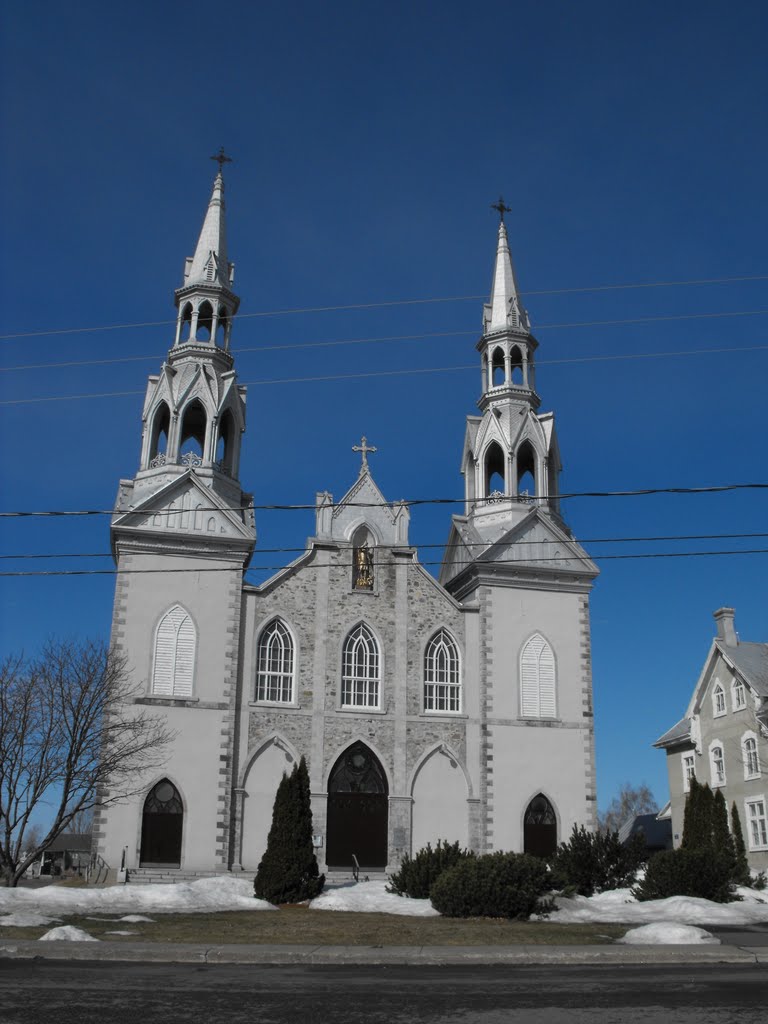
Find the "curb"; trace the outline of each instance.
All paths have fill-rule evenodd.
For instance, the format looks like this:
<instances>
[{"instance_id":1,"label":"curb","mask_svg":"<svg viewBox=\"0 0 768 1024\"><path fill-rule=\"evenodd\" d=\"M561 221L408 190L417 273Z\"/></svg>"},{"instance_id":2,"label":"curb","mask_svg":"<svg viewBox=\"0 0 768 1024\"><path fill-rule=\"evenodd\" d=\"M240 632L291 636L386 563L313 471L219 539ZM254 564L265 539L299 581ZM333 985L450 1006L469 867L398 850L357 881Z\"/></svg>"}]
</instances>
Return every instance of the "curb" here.
<instances>
[{"instance_id":1,"label":"curb","mask_svg":"<svg viewBox=\"0 0 768 1024\"><path fill-rule=\"evenodd\" d=\"M283 965L370 965L427 966L479 964L534 965L560 964L581 965L748 964L768 963L768 948L724 945L624 946L543 946L529 945L493 947L407 946L396 947L285 945L226 945L57 941L22 940L0 942L0 958L117 962L128 962Z\"/></svg>"}]
</instances>

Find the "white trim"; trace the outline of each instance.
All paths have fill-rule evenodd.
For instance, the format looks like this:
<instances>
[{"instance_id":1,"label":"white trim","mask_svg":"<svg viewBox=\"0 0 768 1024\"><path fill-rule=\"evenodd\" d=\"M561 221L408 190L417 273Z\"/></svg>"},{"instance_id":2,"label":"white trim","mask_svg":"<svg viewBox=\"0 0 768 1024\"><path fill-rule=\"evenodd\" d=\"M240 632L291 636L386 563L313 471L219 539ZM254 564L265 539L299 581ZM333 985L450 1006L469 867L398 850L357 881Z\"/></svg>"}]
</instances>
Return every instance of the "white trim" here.
<instances>
[{"instance_id":1,"label":"white trim","mask_svg":"<svg viewBox=\"0 0 768 1024\"><path fill-rule=\"evenodd\" d=\"M339 710L366 711L381 711L383 707L383 650L380 640L373 628L364 620L360 620L345 633L341 648L341 675L339 691ZM363 677L358 677L353 674L349 676L345 676L345 670L347 658L347 645L353 634L361 629L366 631L376 650L372 652L375 659L375 671ZM355 681L361 681L367 684L365 690L367 694L371 683L375 683L377 703L344 703L345 679L349 679L350 683L354 686ZM353 643L355 647L362 638L358 637ZM369 657L364 658L368 668Z\"/></svg>"},{"instance_id":2,"label":"white trim","mask_svg":"<svg viewBox=\"0 0 768 1024\"><path fill-rule=\"evenodd\" d=\"M752 851L761 851L768 850L768 805L764 793L744 799L745 826L748 849ZM750 805L762 804L762 814L754 820L750 814ZM755 831L762 834L766 841L754 843ZM756 827L753 831L753 823Z\"/></svg>"},{"instance_id":3,"label":"white trim","mask_svg":"<svg viewBox=\"0 0 768 1024\"><path fill-rule=\"evenodd\" d=\"M709 746L709 754L710 782L712 789L726 786L726 775L724 745L722 741L718 739L714 739ZM719 749L720 753L719 761L722 766L720 772L721 778L718 777L718 770L715 763L714 751Z\"/></svg>"},{"instance_id":4,"label":"white trim","mask_svg":"<svg viewBox=\"0 0 768 1024\"><path fill-rule=\"evenodd\" d=\"M150 695L154 697L179 698L191 698L194 692L195 667L198 642L198 630L191 613L177 601L161 614L154 631ZM169 629L173 627L173 636L168 635L168 630L161 639L160 631L169 619ZM181 613L181 617L175 616L175 623L171 618L176 612Z\"/></svg>"},{"instance_id":5,"label":"white trim","mask_svg":"<svg viewBox=\"0 0 768 1024\"><path fill-rule=\"evenodd\" d=\"M252 692L254 703L276 706L296 706L297 648L295 637L290 627L283 617L276 614L263 624L256 637L254 683ZM290 672L281 671L278 675L284 678L280 688L284 688L284 680L289 679L290 697L286 699L259 697L259 682L262 641L266 632L272 627L281 627L287 635L290 646ZM269 676L273 674L265 670L263 674ZM265 691L269 692L268 682ZM286 644L284 650L288 649Z\"/></svg>"},{"instance_id":6,"label":"white trim","mask_svg":"<svg viewBox=\"0 0 768 1024\"><path fill-rule=\"evenodd\" d=\"M713 717L721 717L727 713L727 709L725 689L720 681L716 681L712 691L712 711ZM718 708L720 702L719 697L722 701L722 708Z\"/></svg>"},{"instance_id":7,"label":"white trim","mask_svg":"<svg viewBox=\"0 0 768 1024\"><path fill-rule=\"evenodd\" d=\"M453 632L441 625L427 640L422 651L422 665L423 669L422 690L422 708L424 713L430 715L462 715L464 706L463 693L462 655L457 641ZM446 647L451 646L455 655L456 663L456 681L441 681L427 678L428 654L432 645L442 633L444 637L443 643ZM446 699L450 701L452 692L458 696L458 707L454 709L442 709L435 707L427 707L427 689L429 685L436 691L439 687L443 687Z\"/></svg>"},{"instance_id":8,"label":"white trim","mask_svg":"<svg viewBox=\"0 0 768 1024\"><path fill-rule=\"evenodd\" d=\"M690 789L690 779L696 777L695 766L695 755L694 751L686 751L681 754L681 765L683 784L683 790L686 794ZM688 775L686 762L690 758L692 770L691 776Z\"/></svg>"},{"instance_id":9,"label":"white trim","mask_svg":"<svg viewBox=\"0 0 768 1024\"><path fill-rule=\"evenodd\" d=\"M552 645L541 632L537 631L527 638L521 648L518 660L519 674L519 699L520 717L524 719L542 719L553 720L557 718L557 662ZM536 642L540 644L537 651Z\"/></svg>"},{"instance_id":10,"label":"white trim","mask_svg":"<svg viewBox=\"0 0 768 1024\"><path fill-rule=\"evenodd\" d=\"M741 746L744 775L744 780L750 780L759 778L761 772L758 737L754 731L750 730L741 735ZM746 744L751 741L754 745L754 758L755 768L750 772L749 765L750 758L746 749Z\"/></svg>"},{"instance_id":11,"label":"white trim","mask_svg":"<svg viewBox=\"0 0 768 1024\"><path fill-rule=\"evenodd\" d=\"M734 712L741 710L746 709L747 705L747 700L746 687L743 681L739 677L735 677L732 684L731 688L732 708ZM736 696L737 692L740 692L742 700L741 703L737 703Z\"/></svg>"}]
</instances>

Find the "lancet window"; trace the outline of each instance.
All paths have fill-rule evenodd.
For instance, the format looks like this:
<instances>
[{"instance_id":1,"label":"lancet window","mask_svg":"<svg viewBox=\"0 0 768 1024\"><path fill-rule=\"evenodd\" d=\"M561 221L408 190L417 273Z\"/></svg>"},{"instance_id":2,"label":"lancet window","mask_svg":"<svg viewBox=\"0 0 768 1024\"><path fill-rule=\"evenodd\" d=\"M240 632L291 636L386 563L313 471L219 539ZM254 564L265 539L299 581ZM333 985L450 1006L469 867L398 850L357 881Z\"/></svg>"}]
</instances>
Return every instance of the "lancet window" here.
<instances>
[{"instance_id":1,"label":"lancet window","mask_svg":"<svg viewBox=\"0 0 768 1024\"><path fill-rule=\"evenodd\" d=\"M461 712L461 687L459 654L457 646L451 635L442 628L428 643L425 653L424 676L424 711L441 712Z\"/></svg>"},{"instance_id":2,"label":"lancet window","mask_svg":"<svg viewBox=\"0 0 768 1024\"><path fill-rule=\"evenodd\" d=\"M361 623L349 633L344 643L342 657L342 682L341 703L343 707L357 707L380 708L380 656L378 644L370 629L363 623Z\"/></svg>"},{"instance_id":3,"label":"lancet window","mask_svg":"<svg viewBox=\"0 0 768 1024\"><path fill-rule=\"evenodd\" d=\"M162 618L157 628L155 639L152 682L152 693L157 696L186 697L192 695L195 656L196 650L196 630L191 618L182 606L176 604Z\"/></svg>"},{"instance_id":4,"label":"lancet window","mask_svg":"<svg viewBox=\"0 0 768 1024\"><path fill-rule=\"evenodd\" d=\"M263 629L259 640L258 649L255 696L257 701L281 703L291 703L294 699L294 668L295 660L293 639L285 624L279 619L275 619Z\"/></svg>"}]
</instances>

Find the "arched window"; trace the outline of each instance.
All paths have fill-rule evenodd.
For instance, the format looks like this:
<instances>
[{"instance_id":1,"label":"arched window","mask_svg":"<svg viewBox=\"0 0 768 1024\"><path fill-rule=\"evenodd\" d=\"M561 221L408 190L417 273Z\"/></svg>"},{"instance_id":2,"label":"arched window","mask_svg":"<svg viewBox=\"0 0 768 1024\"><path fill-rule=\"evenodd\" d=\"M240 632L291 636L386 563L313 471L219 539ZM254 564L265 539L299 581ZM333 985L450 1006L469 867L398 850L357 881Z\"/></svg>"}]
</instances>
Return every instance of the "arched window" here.
<instances>
[{"instance_id":1,"label":"arched window","mask_svg":"<svg viewBox=\"0 0 768 1024\"><path fill-rule=\"evenodd\" d=\"M152 683L152 694L159 696L185 697L192 694L196 641L196 632L195 627L188 613L179 605L174 605L162 618L157 628L154 653Z\"/></svg>"},{"instance_id":2,"label":"arched window","mask_svg":"<svg viewBox=\"0 0 768 1024\"><path fill-rule=\"evenodd\" d=\"M196 336L196 340L207 341L211 339L211 335L213 320L213 308L209 302L205 301L199 306Z\"/></svg>"},{"instance_id":3,"label":"arched window","mask_svg":"<svg viewBox=\"0 0 768 1024\"><path fill-rule=\"evenodd\" d=\"M726 712L725 692L721 684L718 682L715 686L712 694L713 708L713 715L718 716L725 714Z\"/></svg>"},{"instance_id":4,"label":"arched window","mask_svg":"<svg viewBox=\"0 0 768 1024\"><path fill-rule=\"evenodd\" d=\"M456 643L446 630L442 629L429 640L425 653L424 674L424 711L443 712L461 712L461 691L459 653Z\"/></svg>"},{"instance_id":5,"label":"arched window","mask_svg":"<svg viewBox=\"0 0 768 1024\"><path fill-rule=\"evenodd\" d=\"M150 466L155 465L164 465L170 424L170 411L168 406L165 402L161 402L156 411L152 422L149 457Z\"/></svg>"},{"instance_id":6,"label":"arched window","mask_svg":"<svg viewBox=\"0 0 768 1024\"><path fill-rule=\"evenodd\" d=\"M380 657L377 641L368 627L363 622L349 633L344 643L342 658L342 684L341 703L343 707L361 707L378 708L380 704Z\"/></svg>"},{"instance_id":7,"label":"arched window","mask_svg":"<svg viewBox=\"0 0 768 1024\"><path fill-rule=\"evenodd\" d=\"M523 371L523 365L522 356L519 348L515 345L510 352L510 366L512 383L517 386L523 386L524 382Z\"/></svg>"},{"instance_id":8,"label":"arched window","mask_svg":"<svg viewBox=\"0 0 768 1024\"><path fill-rule=\"evenodd\" d=\"M222 415L219 423L218 438L216 450L216 463L221 470L229 475L233 474L235 423L231 410L227 409Z\"/></svg>"},{"instance_id":9,"label":"arched window","mask_svg":"<svg viewBox=\"0 0 768 1024\"><path fill-rule=\"evenodd\" d=\"M185 342L189 340L190 336L193 308L191 303L186 303L181 313L180 320L180 334L179 338L180 342Z\"/></svg>"},{"instance_id":10,"label":"arched window","mask_svg":"<svg viewBox=\"0 0 768 1024\"><path fill-rule=\"evenodd\" d=\"M220 347L226 347L226 336L228 324L228 313L226 307L220 306L218 310L218 321L215 342Z\"/></svg>"},{"instance_id":11,"label":"arched window","mask_svg":"<svg viewBox=\"0 0 768 1024\"><path fill-rule=\"evenodd\" d=\"M500 445L495 441L490 444L486 450L484 463L485 467L486 497L499 497L504 495L506 491L505 480L506 476L505 469L505 457Z\"/></svg>"},{"instance_id":12,"label":"arched window","mask_svg":"<svg viewBox=\"0 0 768 1024\"><path fill-rule=\"evenodd\" d=\"M710 747L711 783L713 787L725 785L726 778L723 747L720 741L715 741Z\"/></svg>"},{"instance_id":13,"label":"arched window","mask_svg":"<svg viewBox=\"0 0 768 1024\"><path fill-rule=\"evenodd\" d=\"M505 363L503 350L498 346L494 351L492 357L492 387L498 387L504 385L505 381Z\"/></svg>"},{"instance_id":14,"label":"arched window","mask_svg":"<svg viewBox=\"0 0 768 1024\"><path fill-rule=\"evenodd\" d=\"M155 785L146 798L143 809L140 860L140 865L171 866L176 867L180 866L183 823L183 806L180 795L174 785L167 779L163 779Z\"/></svg>"},{"instance_id":15,"label":"arched window","mask_svg":"<svg viewBox=\"0 0 768 1024\"><path fill-rule=\"evenodd\" d=\"M746 706L746 693L743 681L739 679L735 679L732 688L732 697L733 709L734 711L742 709Z\"/></svg>"},{"instance_id":16,"label":"arched window","mask_svg":"<svg viewBox=\"0 0 768 1024\"><path fill-rule=\"evenodd\" d=\"M520 668L521 716L533 718L554 718L556 714L556 679L554 654L548 642L539 634L535 634L526 643L521 653Z\"/></svg>"},{"instance_id":17,"label":"arched window","mask_svg":"<svg viewBox=\"0 0 768 1024\"><path fill-rule=\"evenodd\" d=\"M294 647L291 635L284 623L279 619L275 619L264 628L259 639L258 649L255 697L257 701L291 703L294 699Z\"/></svg>"},{"instance_id":18,"label":"arched window","mask_svg":"<svg viewBox=\"0 0 768 1024\"><path fill-rule=\"evenodd\" d=\"M530 803L527 808L524 819L524 852L538 856L547 857L554 853L557 849L557 821L555 812L550 802L543 794L539 793Z\"/></svg>"},{"instance_id":19,"label":"arched window","mask_svg":"<svg viewBox=\"0 0 768 1024\"><path fill-rule=\"evenodd\" d=\"M183 414L180 443L180 450L181 461L185 464L195 465L201 462L204 454L207 425L207 414L201 402L196 398L186 408Z\"/></svg>"},{"instance_id":20,"label":"arched window","mask_svg":"<svg viewBox=\"0 0 768 1024\"><path fill-rule=\"evenodd\" d=\"M742 739L742 750L744 769L744 775L745 779L754 778L760 776L760 762L756 738L754 733L747 733Z\"/></svg>"},{"instance_id":21,"label":"arched window","mask_svg":"<svg viewBox=\"0 0 768 1024\"><path fill-rule=\"evenodd\" d=\"M518 500L527 503L532 503L537 493L536 478L536 464L535 453L530 441L526 440L519 448L516 459L517 471L517 492Z\"/></svg>"}]
</instances>

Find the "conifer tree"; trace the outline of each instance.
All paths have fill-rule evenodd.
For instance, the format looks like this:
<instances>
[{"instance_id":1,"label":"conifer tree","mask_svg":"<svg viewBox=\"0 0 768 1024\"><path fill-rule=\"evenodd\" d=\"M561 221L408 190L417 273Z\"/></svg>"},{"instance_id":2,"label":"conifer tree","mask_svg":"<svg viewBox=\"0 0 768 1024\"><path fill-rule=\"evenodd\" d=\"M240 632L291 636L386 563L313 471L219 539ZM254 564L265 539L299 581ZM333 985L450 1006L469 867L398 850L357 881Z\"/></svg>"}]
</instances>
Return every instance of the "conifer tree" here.
<instances>
[{"instance_id":1,"label":"conifer tree","mask_svg":"<svg viewBox=\"0 0 768 1024\"><path fill-rule=\"evenodd\" d=\"M299 764L295 764L290 776L284 774L277 791L266 851L259 865L254 884L255 897L274 903L297 903L314 898L323 890L325 875L320 875L312 843L312 822L309 778L305 760L303 756Z\"/></svg>"},{"instance_id":2,"label":"conifer tree","mask_svg":"<svg viewBox=\"0 0 768 1024\"><path fill-rule=\"evenodd\" d=\"M728 868L729 875L732 879L735 869L736 859L733 840L728 825L728 812L726 803L721 789L717 789L713 799L712 808L712 839L713 853L717 856L723 858Z\"/></svg>"},{"instance_id":3,"label":"conifer tree","mask_svg":"<svg viewBox=\"0 0 768 1024\"><path fill-rule=\"evenodd\" d=\"M709 785L706 782L700 789L699 799L700 801L700 840L699 849L713 851L714 849L713 829L714 819L714 795Z\"/></svg>"},{"instance_id":4,"label":"conifer tree","mask_svg":"<svg viewBox=\"0 0 768 1024\"><path fill-rule=\"evenodd\" d=\"M748 863L744 838L737 806L734 800L731 811L732 832L735 864L732 877L735 884L748 886L752 884L751 874Z\"/></svg>"},{"instance_id":5,"label":"conifer tree","mask_svg":"<svg viewBox=\"0 0 768 1024\"><path fill-rule=\"evenodd\" d=\"M699 848L702 834L701 823L701 803L700 796L702 788L694 775L690 780L689 789L686 799L684 810L683 835L681 846L685 848Z\"/></svg>"}]
</instances>

